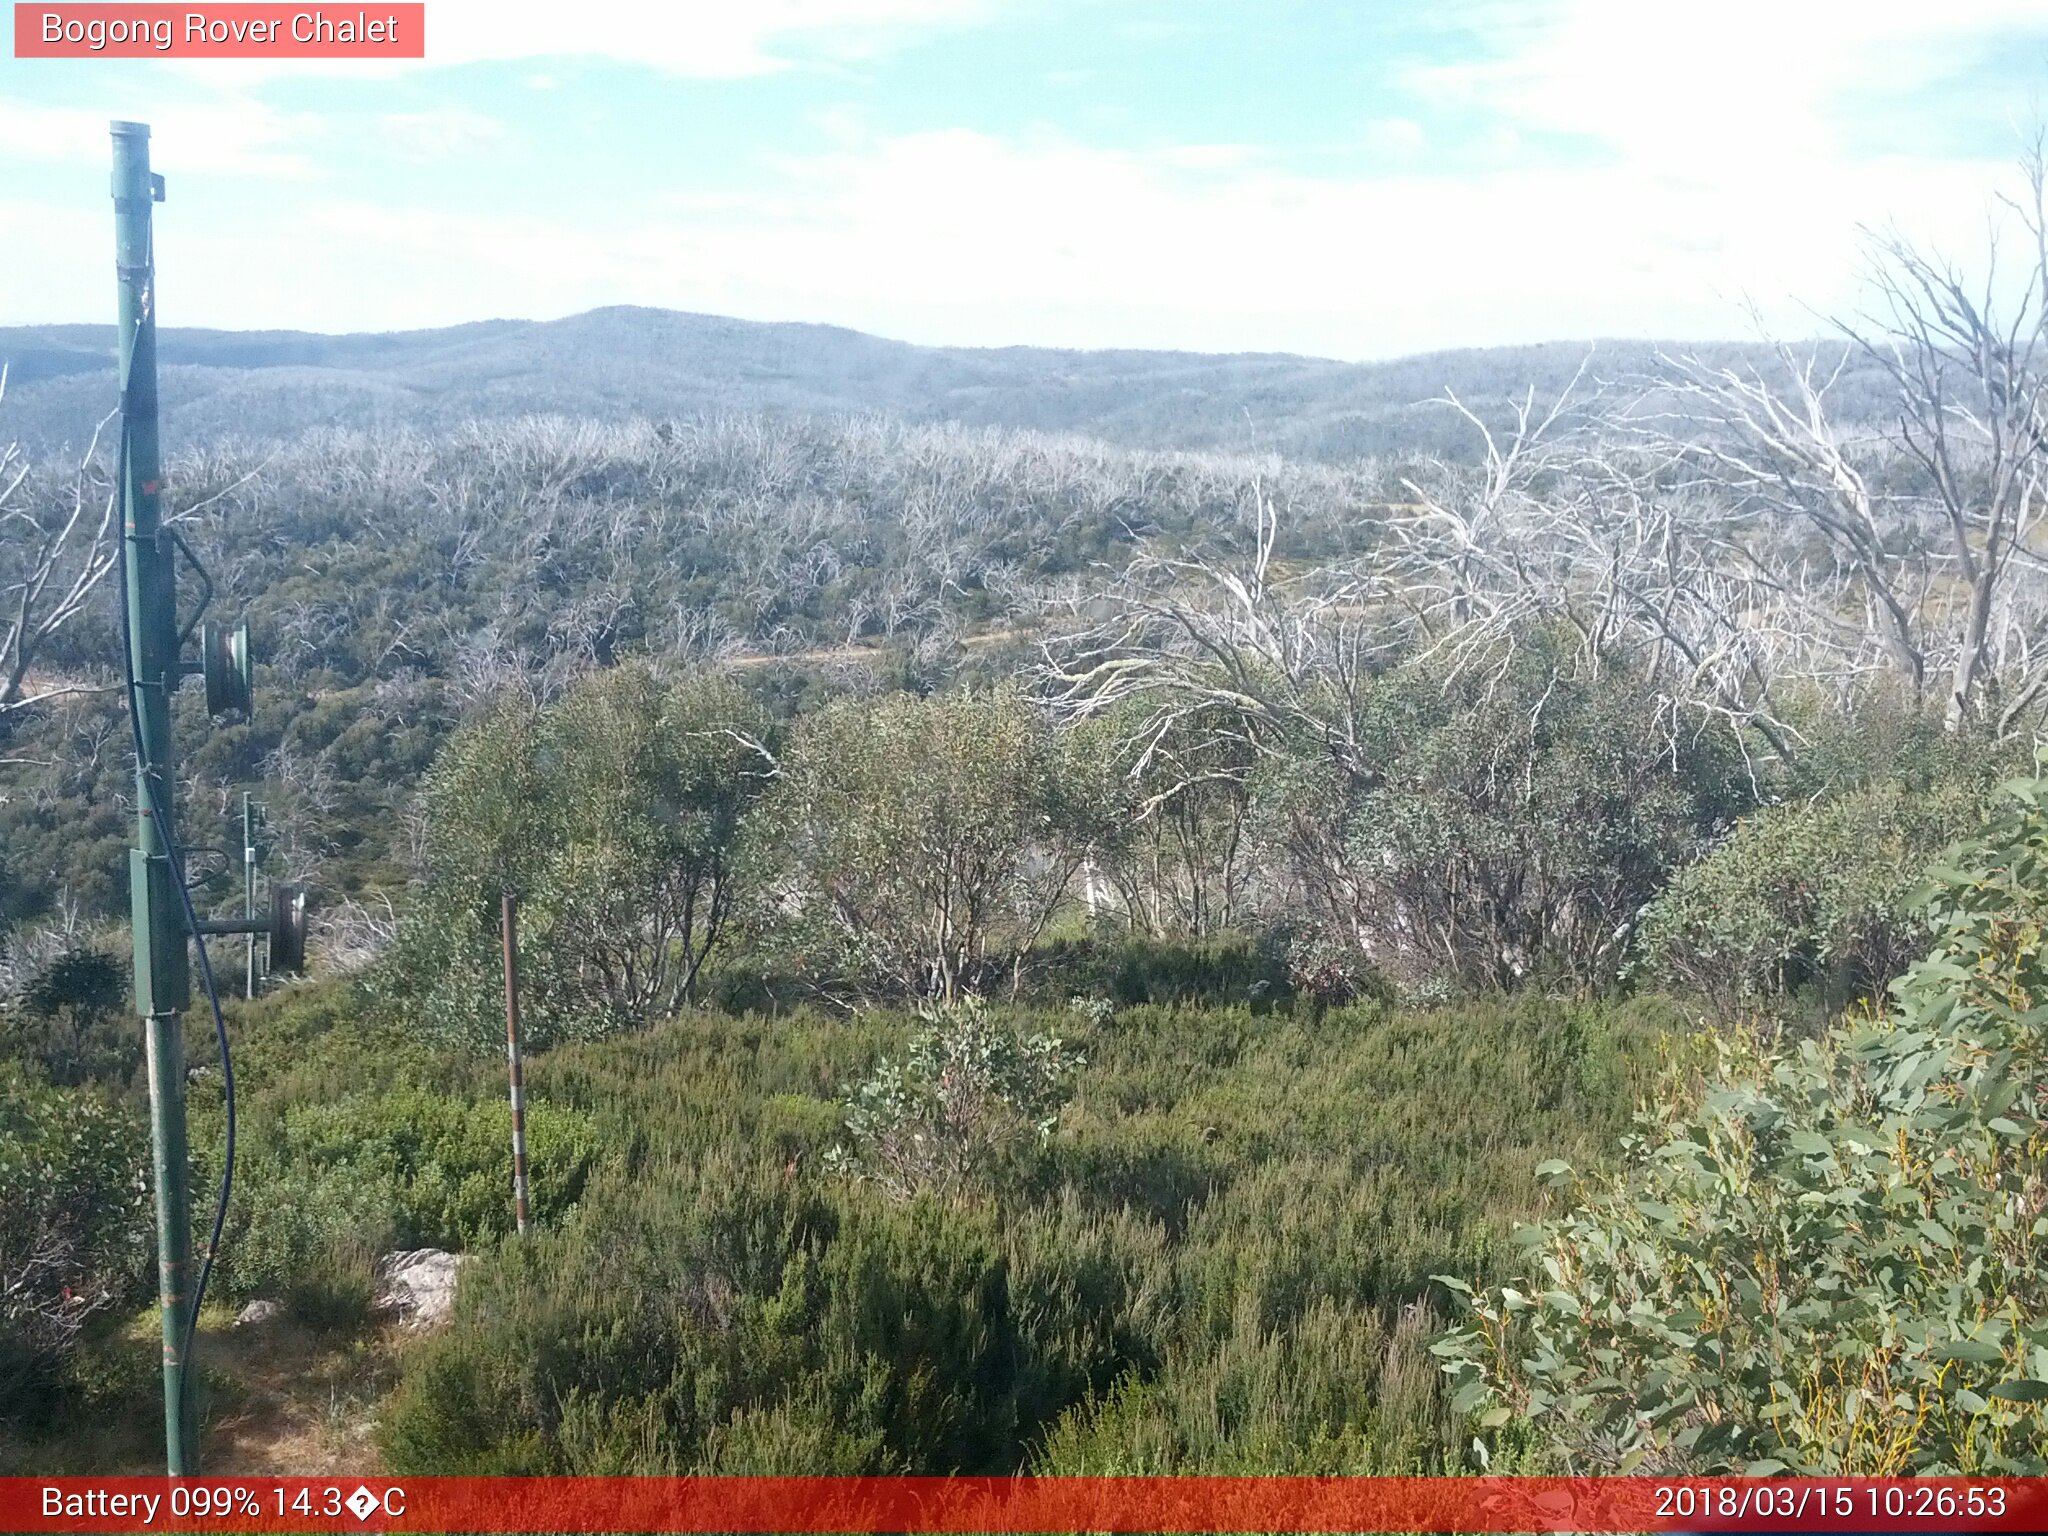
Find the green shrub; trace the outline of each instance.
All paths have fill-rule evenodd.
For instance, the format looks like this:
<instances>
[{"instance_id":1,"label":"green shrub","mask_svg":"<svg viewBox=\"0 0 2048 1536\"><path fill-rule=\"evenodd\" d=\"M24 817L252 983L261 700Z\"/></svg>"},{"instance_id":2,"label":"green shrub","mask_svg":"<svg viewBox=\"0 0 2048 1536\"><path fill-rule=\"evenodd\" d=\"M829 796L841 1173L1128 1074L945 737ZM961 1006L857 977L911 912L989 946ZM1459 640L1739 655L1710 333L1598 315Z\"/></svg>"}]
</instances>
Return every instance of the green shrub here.
<instances>
[{"instance_id":1,"label":"green shrub","mask_svg":"<svg viewBox=\"0 0 2048 1536\"><path fill-rule=\"evenodd\" d=\"M1182 1475L1384 1475L1445 1470L1442 1399L1426 1349L1434 1319L1418 1308L1391 1323L1378 1311L1345 1307L1322 1297L1283 1329L1260 1327L1250 1303L1240 1309L1221 1338L1171 1354L1167 1370L1152 1380L1135 1374L1070 1411L1053 1427L1031 1464L1038 1475L1091 1476Z\"/></svg>"},{"instance_id":2,"label":"green shrub","mask_svg":"<svg viewBox=\"0 0 2048 1536\"><path fill-rule=\"evenodd\" d=\"M1837 1006L1880 990L1925 946L1925 932L1906 900L1930 861L1944 848L1982 825L1989 787L1969 779L1949 779L1921 789L1884 781L1818 800L1769 808L1743 820L1729 839L1701 862L1679 873L1648 910L1640 943L1648 965L1666 982L1702 992L1727 1009L1809 988Z\"/></svg>"},{"instance_id":3,"label":"green shrub","mask_svg":"<svg viewBox=\"0 0 2048 1536\"><path fill-rule=\"evenodd\" d=\"M313 1326L337 1329L360 1323L369 1315L376 1257L393 1246L395 1223L389 1187L366 1179L349 1165L315 1168L299 1165L267 1178L253 1169L238 1184L235 1219L225 1235L218 1277L227 1295L259 1295L280 1301L298 1320Z\"/></svg>"},{"instance_id":4,"label":"green shrub","mask_svg":"<svg viewBox=\"0 0 2048 1536\"><path fill-rule=\"evenodd\" d=\"M831 1093L906 1052L927 1021L876 1011L836 1018L800 1009L768 1020L694 1013L646 1032L564 1046L533 1063L529 1092L588 1119L607 1151L573 1209L524 1242L503 1241L466 1268L455 1327L411 1351L383 1421L389 1465L408 1472L997 1472L1135 1467L1399 1471L1458 1464L1445 1395L1426 1357L1428 1275L1495 1272L1512 1218L1534 1213L1539 1149L1560 1144L1584 1158L1624 1126L1640 1063L1676 1011L1656 997L1565 1004L1531 994L1412 1014L1378 1005L1291 1016L1247 1007L1133 1005L1105 1017L1004 1010L1005 1029L1061 1035L1086 1056L1054 1137L1016 1176L985 1180L972 1201L898 1200L872 1182L822 1177L816 1151L838 1133Z\"/></svg>"},{"instance_id":5,"label":"green shrub","mask_svg":"<svg viewBox=\"0 0 2048 1536\"><path fill-rule=\"evenodd\" d=\"M340 1320L367 1304L373 1260L394 1247L472 1248L512 1229L510 1111L503 1100L475 1102L418 1087L288 1105L272 1116L258 1105L241 1142L236 1198L223 1248L221 1278L230 1295L264 1295L292 1303L308 1315ZM536 1101L527 1113L531 1211L537 1221L555 1221L572 1208L602 1151L586 1116Z\"/></svg>"},{"instance_id":6,"label":"green shrub","mask_svg":"<svg viewBox=\"0 0 2048 1536\"><path fill-rule=\"evenodd\" d=\"M1409 985L1441 980L1463 987L1509 987L1539 981L1580 987L1611 985L1624 965L1637 916L1673 872L1690 862L1754 800L1737 739L1718 724L1675 721L1661 698L1621 656L1588 668L1570 643L1539 633L1526 636L1495 663L1469 665L1447 680L1436 662L1413 661L1375 679L1357 709L1357 737L1340 755L1309 741L1260 767L1254 800L1262 835L1286 853L1308 934L1351 951L1350 968L1316 955L1298 971L1298 984L1336 997L1370 987L1360 961Z\"/></svg>"},{"instance_id":7,"label":"green shrub","mask_svg":"<svg viewBox=\"0 0 2048 1536\"><path fill-rule=\"evenodd\" d=\"M897 1199L927 1192L952 1198L991 1181L1049 1136L1081 1060L1054 1035L1024 1033L992 1016L980 999L970 998L935 1009L911 1041L902 1061L885 1059L852 1090L845 1103L845 1125L853 1146L833 1148L833 1166L856 1177L873 1180Z\"/></svg>"},{"instance_id":8,"label":"green shrub","mask_svg":"<svg viewBox=\"0 0 2048 1536\"><path fill-rule=\"evenodd\" d=\"M773 1152L787 1167L829 1159L829 1152L842 1141L845 1131L845 1111L841 1104L805 1095L780 1093L769 1096L761 1105L757 1138L759 1144Z\"/></svg>"},{"instance_id":9,"label":"green shrub","mask_svg":"<svg viewBox=\"0 0 2048 1536\"><path fill-rule=\"evenodd\" d=\"M91 1320L99 1314L117 1315L149 1294L150 1256L145 1122L92 1089L60 1088L36 1082L16 1063L0 1061L0 1418L36 1411L46 1402Z\"/></svg>"},{"instance_id":10,"label":"green shrub","mask_svg":"<svg viewBox=\"0 0 2048 1536\"><path fill-rule=\"evenodd\" d=\"M1467 1322L1436 1346L1457 1389L1455 1407L1475 1413L1481 1426L1529 1436L1552 1462L1582 1470L1792 1470L1809 1475L2038 1474L2048 1469L2048 1212L2048 1122L2048 779L2008 786L2015 808L1986 838L1959 850L1920 897L1937 937L1932 952L1900 981L1891 1013L1851 1015L1818 1040L1780 1048L1747 1036L1708 1039L1697 1087L1671 1087L1623 1142L1627 1169L1617 1180L1583 1182L1565 1214L1526 1231L1526 1279L1489 1291L1446 1280L1466 1300ZM1570 1169L1556 1162L1545 1172L1570 1189Z\"/></svg>"},{"instance_id":11,"label":"green shrub","mask_svg":"<svg viewBox=\"0 0 2048 1536\"><path fill-rule=\"evenodd\" d=\"M1102 999L1120 1006L1154 1003L1212 1002L1222 1004L1245 1002L1262 1009L1287 1000L1290 991L1285 932L1226 933L1191 939L1161 938L1138 934L1108 938L1063 939L1040 947L1031 958L1029 992L1034 998L1057 1002L1075 996Z\"/></svg>"},{"instance_id":12,"label":"green shrub","mask_svg":"<svg viewBox=\"0 0 2048 1536\"><path fill-rule=\"evenodd\" d=\"M127 1009L128 983L116 961L94 948L73 948L62 953L30 975L20 997L11 1006L0 1001L0 1060L17 1060L59 1086L75 1087L94 1082L113 1088L127 1088L139 1075L143 1055L141 1033Z\"/></svg>"},{"instance_id":13,"label":"green shrub","mask_svg":"<svg viewBox=\"0 0 2048 1536\"><path fill-rule=\"evenodd\" d=\"M400 1088L386 1094L290 1106L282 1118L277 1152L286 1165L336 1169L362 1185L390 1192L396 1238L402 1245L459 1247L477 1244L511 1229L511 1112L506 1099L472 1100L421 1088ZM537 1100L526 1107L531 1209L539 1219L553 1219L572 1205L601 1149L584 1115Z\"/></svg>"},{"instance_id":14,"label":"green shrub","mask_svg":"<svg viewBox=\"0 0 2048 1536\"><path fill-rule=\"evenodd\" d=\"M368 1307L376 1258L396 1248L476 1248L513 1229L510 1115L501 1064L476 1062L458 1047L433 1048L402 1032L364 1021L362 996L343 984L310 987L240 1010L235 1024L239 1119L236 1183L215 1280L223 1296L279 1299L306 1321L336 1328L361 1317ZM536 1221L556 1222L574 1207L594 1170L625 1155L607 1144L589 1114L536 1092L527 1103L530 1207ZM224 1116L218 1095L194 1095L190 1104L195 1189L210 1193L218 1174ZM210 1219L210 1200L202 1200L194 1221Z\"/></svg>"},{"instance_id":15,"label":"green shrub","mask_svg":"<svg viewBox=\"0 0 2048 1536\"><path fill-rule=\"evenodd\" d=\"M1177 1237L1185 1232L1194 1213L1228 1182L1233 1162L1223 1149L1213 1145L1209 1127L1194 1130L1159 1115L1139 1115L1117 1126L1114 1137L1083 1136L1053 1144L1045 1183L1070 1192L1097 1209L1134 1215L1159 1224Z\"/></svg>"},{"instance_id":16,"label":"green shrub","mask_svg":"<svg viewBox=\"0 0 2048 1536\"><path fill-rule=\"evenodd\" d=\"M706 1168L667 1171L661 1198L631 1199L601 1227L579 1218L561 1232L501 1248L466 1279L457 1327L427 1346L385 1414L388 1463L407 1472L528 1471L786 1470L797 1451L825 1453L827 1466L847 1471L992 1471L1006 1468L1048 1394L1037 1377L1044 1354L1021 1334L1004 1245L988 1213L926 1203L885 1205L721 1160ZM1032 1271L1033 1318L1072 1337L1088 1320L1053 1316L1042 1298L1060 1288L1043 1272L1057 1263L1085 1270L1085 1260L1042 1256ZM1103 1368L1071 1343L1056 1369L1083 1381Z\"/></svg>"}]
</instances>

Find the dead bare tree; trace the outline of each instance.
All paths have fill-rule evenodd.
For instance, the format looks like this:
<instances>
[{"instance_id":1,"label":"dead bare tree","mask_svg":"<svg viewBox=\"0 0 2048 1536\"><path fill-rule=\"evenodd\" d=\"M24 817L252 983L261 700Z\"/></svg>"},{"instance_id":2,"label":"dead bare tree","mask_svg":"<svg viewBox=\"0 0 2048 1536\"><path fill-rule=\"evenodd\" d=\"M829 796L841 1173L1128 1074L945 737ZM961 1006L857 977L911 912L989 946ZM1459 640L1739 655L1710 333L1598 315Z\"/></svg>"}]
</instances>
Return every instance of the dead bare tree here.
<instances>
[{"instance_id":1,"label":"dead bare tree","mask_svg":"<svg viewBox=\"0 0 2048 1536\"><path fill-rule=\"evenodd\" d=\"M78 466L63 489L44 491L32 466L15 443L0 446L0 726L12 714L58 698L112 686L77 677L40 677L34 671L58 633L85 611L95 589L111 569L116 550L108 537L115 513L115 496L97 465L97 442L110 417L101 422ZM7 370L0 365L0 398L4 398Z\"/></svg>"},{"instance_id":2,"label":"dead bare tree","mask_svg":"<svg viewBox=\"0 0 2048 1536\"><path fill-rule=\"evenodd\" d=\"M1398 624L1414 655L1449 674L1499 655L1529 625L1563 624L1579 635L1588 668L1616 649L1640 663L1676 707L1726 718L1788 760L1800 743L1787 701L1799 694L1842 697L1881 681L1938 706L1949 728L1978 727L2004 737L2034 725L2048 700L2048 560L2038 546L2048 490L2048 254L2043 158L2038 142L2025 163L2026 198L2006 202L2026 236L2026 270L2008 283L1993 256L1979 282L1893 236L1873 243L1881 318L1843 325L1844 346L1829 360L1780 345L1775 368L1713 366L1694 354L1663 358L1663 371L1589 414L1570 389L1542 410L1527 397L1504 434L1448 396L1484 444L1477 472L1436 465L1403 481L1411 502L1387 523L1379 559L1360 571L1349 601ZM1894 386L1890 427L1851 433L1840 424L1832 393L1847 361L1862 356Z\"/></svg>"},{"instance_id":3,"label":"dead bare tree","mask_svg":"<svg viewBox=\"0 0 2048 1536\"><path fill-rule=\"evenodd\" d=\"M1876 314L1839 324L1846 343L1830 368L1781 345L1774 373L1708 366L1692 355L1667 359L1660 406L1619 420L1672 478L1691 477L1730 511L1739 536L1722 538L1712 564L1726 579L1743 581L1748 609L1777 612L1798 643L1780 647L1789 672L1817 678L1889 674L1917 701L1937 703L1950 730L1971 726L2008 737L2038 716L2048 690L2048 568L2037 544L2048 497L2048 217L2044 217L2044 156L2038 138L2023 163L2026 196L2003 201L2020 225L2026 251L2016 282L2000 269L1997 234L1979 279L1893 234L1872 239ZM1878 431L1851 435L1837 422L1830 391L1848 360L1861 356L1892 384L1892 419Z\"/></svg>"},{"instance_id":4,"label":"dead bare tree","mask_svg":"<svg viewBox=\"0 0 2048 1536\"><path fill-rule=\"evenodd\" d=\"M20 1234L17 1247L0 1234L0 1317L28 1350L47 1356L59 1353L83 1328L88 1319L114 1302L112 1291L89 1271L82 1244L72 1231L43 1226Z\"/></svg>"},{"instance_id":5,"label":"dead bare tree","mask_svg":"<svg viewBox=\"0 0 2048 1536\"><path fill-rule=\"evenodd\" d=\"M1981 720L2003 730L2038 703L2048 685L2048 670L2032 665L2048 612L2035 536L2045 507L2044 478L2048 474L2048 209L2043 209L2048 166L2038 137L2025 166L2028 196L2005 203L2018 217L2027 240L2026 272L2010 312L2001 315L1996 245L1975 296L1959 271L1894 237L1886 242L1878 280L1889 311L1888 335L1847 328L1858 346L1885 368L1898 389L1897 442L1922 471L1949 538L1936 575L1949 578L1933 596L1946 683L1942 709L1950 726ZM2022 659L2025 670L2001 676L1997 662Z\"/></svg>"},{"instance_id":6,"label":"dead bare tree","mask_svg":"<svg viewBox=\"0 0 2048 1536\"><path fill-rule=\"evenodd\" d=\"M320 952L322 972L357 972L370 964L391 947L399 930L399 918L388 894L376 893L361 901L344 894L322 909L313 933Z\"/></svg>"},{"instance_id":7,"label":"dead bare tree","mask_svg":"<svg viewBox=\"0 0 2048 1536\"><path fill-rule=\"evenodd\" d=\"M2048 552L2039 545L2048 496L2048 178L2039 144L2026 164L2027 198L2009 203L2027 237L2026 271L2009 283L1992 262L1979 283L1895 237L1873 243L1881 318L1844 325L1841 350L1826 357L1781 346L1771 367L1718 367L1694 355L1665 358L1658 376L1590 386L1587 368L1547 404L1527 394L1502 424L1445 395L1483 445L1477 468L1430 462L1402 479L1404 495L1355 559L1290 572L1273 561L1280 509L1255 486L1248 551L1233 562L1146 550L1102 593L1074 596L1063 637L1048 644L1043 677L1053 701L1077 719L1115 712L1128 729L1134 774L1152 766L1169 736L1195 719L1222 719L1233 740L1298 767L1281 835L1309 907L1344 921L1367 910L1376 872L1341 835L1348 809L1374 790L1389 743L1359 727L1388 658L1483 701L1529 646L1555 679L1625 664L1673 764L1702 719L1728 724L1742 746L1789 763L1802 748L1801 713L1815 697L1842 702L1880 687L1938 709L1948 727L2010 735L2038 727L2048 699ZM1855 433L1843 427L1833 393L1850 358L1890 381L1891 424ZM1406 907L1359 923L1359 947L1417 917Z\"/></svg>"},{"instance_id":8,"label":"dead bare tree","mask_svg":"<svg viewBox=\"0 0 2048 1536\"><path fill-rule=\"evenodd\" d=\"M1252 540L1241 562L1202 556L1139 555L1106 594L1072 599L1074 625L1045 648L1044 676L1055 704L1073 719L1124 709L1136 723L1132 776L1143 775L1167 734L1197 716L1211 716L1256 753L1313 742L1349 770L1363 771L1355 708L1373 664L1397 644L1393 629L1370 610L1366 584L1355 571L1335 567L1282 581L1273 565L1281 512L1256 479L1247 487Z\"/></svg>"}]
</instances>

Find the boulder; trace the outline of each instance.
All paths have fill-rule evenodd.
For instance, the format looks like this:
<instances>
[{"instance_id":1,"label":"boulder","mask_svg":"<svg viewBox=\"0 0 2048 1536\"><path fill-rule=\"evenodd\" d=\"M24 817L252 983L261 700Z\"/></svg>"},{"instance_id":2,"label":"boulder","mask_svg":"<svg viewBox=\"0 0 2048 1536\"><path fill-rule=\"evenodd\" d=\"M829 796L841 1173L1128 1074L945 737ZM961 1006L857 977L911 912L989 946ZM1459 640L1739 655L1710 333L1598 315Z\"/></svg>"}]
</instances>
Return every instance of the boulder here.
<instances>
[{"instance_id":1,"label":"boulder","mask_svg":"<svg viewBox=\"0 0 2048 1536\"><path fill-rule=\"evenodd\" d=\"M444 1324L452 1314L460 1267L467 1257L436 1249L421 1249L386 1254L378 1263L374 1304L379 1310L393 1316L406 1328L422 1331Z\"/></svg>"},{"instance_id":2,"label":"boulder","mask_svg":"<svg viewBox=\"0 0 2048 1536\"><path fill-rule=\"evenodd\" d=\"M255 1326L271 1323L282 1315L283 1309L277 1301L265 1299L257 1299L250 1302L236 1314L231 1325L236 1328Z\"/></svg>"}]
</instances>

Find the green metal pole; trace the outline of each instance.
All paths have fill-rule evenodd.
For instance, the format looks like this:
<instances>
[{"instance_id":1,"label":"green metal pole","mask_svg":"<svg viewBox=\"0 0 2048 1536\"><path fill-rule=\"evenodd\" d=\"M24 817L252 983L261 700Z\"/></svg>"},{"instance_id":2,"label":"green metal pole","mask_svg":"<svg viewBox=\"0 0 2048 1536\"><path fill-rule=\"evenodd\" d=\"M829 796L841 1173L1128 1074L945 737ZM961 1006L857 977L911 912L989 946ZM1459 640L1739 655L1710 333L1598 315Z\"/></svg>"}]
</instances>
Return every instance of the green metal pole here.
<instances>
[{"instance_id":1,"label":"green metal pole","mask_svg":"<svg viewBox=\"0 0 2048 1536\"><path fill-rule=\"evenodd\" d=\"M161 195L161 181L150 173L148 125L116 121L112 125L120 364L124 412L122 497L131 667L141 744L137 773L137 841L131 853L131 896L136 1004L146 1033L158 1230L167 1465L173 1477L198 1472L196 1432L185 1387L184 1343L192 1280L185 1079L180 1013L189 1001L187 939L168 854L175 842L170 702L180 678L173 555L161 527L152 203Z\"/></svg>"},{"instance_id":2,"label":"green metal pole","mask_svg":"<svg viewBox=\"0 0 2048 1536\"><path fill-rule=\"evenodd\" d=\"M245 876L245 918L254 919L255 913L256 860L252 795L245 791L242 796L243 861ZM252 931L246 941L246 968L245 997L251 1001L257 996L256 938Z\"/></svg>"}]
</instances>

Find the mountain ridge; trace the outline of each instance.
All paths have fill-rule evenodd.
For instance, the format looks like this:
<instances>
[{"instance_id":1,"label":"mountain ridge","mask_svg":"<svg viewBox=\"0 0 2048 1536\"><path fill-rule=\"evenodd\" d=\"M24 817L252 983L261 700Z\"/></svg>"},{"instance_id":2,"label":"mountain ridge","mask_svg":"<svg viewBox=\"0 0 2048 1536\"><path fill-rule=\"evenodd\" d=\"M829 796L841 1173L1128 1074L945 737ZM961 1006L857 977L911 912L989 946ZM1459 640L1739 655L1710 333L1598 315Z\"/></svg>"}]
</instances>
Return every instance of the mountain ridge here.
<instances>
[{"instance_id":1,"label":"mountain ridge","mask_svg":"<svg viewBox=\"0 0 2048 1536\"><path fill-rule=\"evenodd\" d=\"M167 442L292 438L313 427L445 429L465 419L539 415L672 418L750 412L784 415L871 415L1088 435L1128 447L1265 452L1325 461L1421 452L1464 454L1473 436L1451 411L1416 408L1450 389L1489 421L1504 420L1525 388L1554 395L1591 354L1595 372L1615 376L1649 371L1658 350L1677 347L1732 361L1767 362L1769 348L1751 343L1664 343L1623 338L1453 349L1364 364L1283 352L1206 353L1186 350L926 346L816 322L760 321L636 306L608 306L553 320L488 320L423 330L353 333L167 327L159 333L160 388ZM0 362L9 368L0 435L49 454L77 450L113 403L113 326L57 324L0 328ZM1862 380L1850 378L1850 397L1869 393Z\"/></svg>"}]
</instances>

